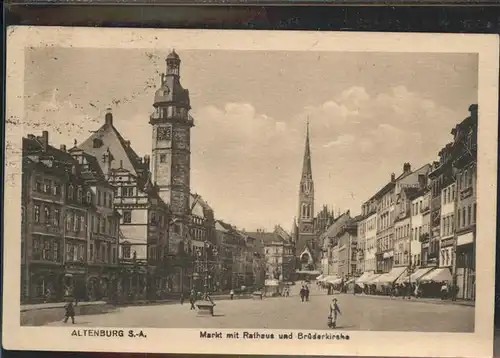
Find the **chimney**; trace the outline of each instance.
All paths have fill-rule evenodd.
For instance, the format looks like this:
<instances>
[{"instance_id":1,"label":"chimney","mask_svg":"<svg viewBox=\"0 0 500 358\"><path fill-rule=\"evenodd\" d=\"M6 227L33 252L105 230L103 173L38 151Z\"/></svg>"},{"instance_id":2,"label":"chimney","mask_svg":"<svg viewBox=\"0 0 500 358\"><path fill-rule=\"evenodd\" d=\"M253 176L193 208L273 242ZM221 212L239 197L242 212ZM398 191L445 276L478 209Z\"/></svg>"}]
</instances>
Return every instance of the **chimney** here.
<instances>
[{"instance_id":1,"label":"chimney","mask_svg":"<svg viewBox=\"0 0 500 358\"><path fill-rule=\"evenodd\" d=\"M391 173L391 182L394 182L395 180L395 173Z\"/></svg>"},{"instance_id":2,"label":"chimney","mask_svg":"<svg viewBox=\"0 0 500 358\"><path fill-rule=\"evenodd\" d=\"M42 134L42 141L43 151L47 151L48 143L48 131L43 131Z\"/></svg>"},{"instance_id":3,"label":"chimney","mask_svg":"<svg viewBox=\"0 0 500 358\"><path fill-rule=\"evenodd\" d=\"M130 148L131 143L130 140L129 140L125 141L125 142L128 148L129 146Z\"/></svg>"},{"instance_id":4,"label":"chimney","mask_svg":"<svg viewBox=\"0 0 500 358\"><path fill-rule=\"evenodd\" d=\"M27 138L32 140L37 138L34 136L36 135L30 134L29 134L28 133Z\"/></svg>"},{"instance_id":5,"label":"chimney","mask_svg":"<svg viewBox=\"0 0 500 358\"><path fill-rule=\"evenodd\" d=\"M108 107L106 110L105 118L105 122L108 126L112 126L113 124L113 117L111 108Z\"/></svg>"},{"instance_id":6,"label":"chimney","mask_svg":"<svg viewBox=\"0 0 500 358\"><path fill-rule=\"evenodd\" d=\"M426 184L426 178L425 174L420 174L419 173L418 178L419 189L421 189L425 188Z\"/></svg>"},{"instance_id":7,"label":"chimney","mask_svg":"<svg viewBox=\"0 0 500 358\"><path fill-rule=\"evenodd\" d=\"M66 150L66 145L62 144L61 146L60 144L60 150L64 152L66 152L67 148Z\"/></svg>"},{"instance_id":8,"label":"chimney","mask_svg":"<svg viewBox=\"0 0 500 358\"><path fill-rule=\"evenodd\" d=\"M407 173L411 172L411 164L407 162L403 164L403 173Z\"/></svg>"},{"instance_id":9,"label":"chimney","mask_svg":"<svg viewBox=\"0 0 500 358\"><path fill-rule=\"evenodd\" d=\"M473 118L477 119L478 111L478 106L477 104L473 104L469 106L469 110L471 118Z\"/></svg>"}]
</instances>

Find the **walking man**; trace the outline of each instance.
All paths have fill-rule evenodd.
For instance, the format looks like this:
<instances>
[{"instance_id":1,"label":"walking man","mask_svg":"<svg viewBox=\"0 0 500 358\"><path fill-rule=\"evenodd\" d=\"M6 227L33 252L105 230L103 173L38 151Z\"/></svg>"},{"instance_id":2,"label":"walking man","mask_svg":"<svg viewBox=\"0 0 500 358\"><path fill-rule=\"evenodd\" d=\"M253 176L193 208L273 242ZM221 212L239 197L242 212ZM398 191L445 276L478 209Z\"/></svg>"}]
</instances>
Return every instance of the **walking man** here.
<instances>
[{"instance_id":1,"label":"walking man","mask_svg":"<svg viewBox=\"0 0 500 358\"><path fill-rule=\"evenodd\" d=\"M342 314L341 313L340 309L337 303L337 299L335 298L333 298L329 308L330 313L329 314L329 319L331 323L328 325L332 328L335 328L336 326L338 314Z\"/></svg>"},{"instance_id":2,"label":"walking man","mask_svg":"<svg viewBox=\"0 0 500 358\"><path fill-rule=\"evenodd\" d=\"M190 302L190 310L194 310L196 309L194 304L196 301L196 292L193 290L192 289L189 300Z\"/></svg>"},{"instance_id":3,"label":"walking man","mask_svg":"<svg viewBox=\"0 0 500 358\"><path fill-rule=\"evenodd\" d=\"M75 312L73 302L73 300L71 300L64 306L65 310L65 314L64 323L68 323L67 322L70 317L72 321L72 324L75 324Z\"/></svg>"}]
</instances>

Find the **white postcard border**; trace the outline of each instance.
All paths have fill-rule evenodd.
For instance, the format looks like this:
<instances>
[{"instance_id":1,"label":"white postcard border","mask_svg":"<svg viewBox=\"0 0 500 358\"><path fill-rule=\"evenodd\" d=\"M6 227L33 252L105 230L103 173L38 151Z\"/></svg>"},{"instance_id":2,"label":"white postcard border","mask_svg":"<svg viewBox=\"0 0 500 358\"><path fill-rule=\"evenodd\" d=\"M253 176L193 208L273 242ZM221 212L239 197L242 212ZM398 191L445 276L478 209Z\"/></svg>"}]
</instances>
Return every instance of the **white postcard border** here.
<instances>
[{"instance_id":1,"label":"white postcard border","mask_svg":"<svg viewBox=\"0 0 500 358\"><path fill-rule=\"evenodd\" d=\"M6 125L6 140L19 145L6 149L4 227L3 345L7 349L21 349L117 352L245 354L392 356L491 357L493 352L494 277L495 269L498 97L498 36L492 35L448 34L340 33L324 32L201 30L117 29L62 27L8 27L7 32L6 118L24 119L24 104L23 97L25 48L43 46L93 48L160 48L193 49L248 50L408 52L461 53L477 53L479 57L479 84L478 173L477 258L476 262L477 270L475 321L475 333L437 333L348 331L340 332L351 336L349 341L315 340L263 340L199 339L199 329L164 329L142 328L148 337L143 339L91 337L70 337L72 327L20 327L20 320L20 209L21 189L20 182L20 141L24 134L22 126ZM277 330L249 330L262 333L277 332ZM336 331L312 331L320 333L332 333ZM217 329L222 332L234 332L230 330Z\"/></svg>"}]
</instances>

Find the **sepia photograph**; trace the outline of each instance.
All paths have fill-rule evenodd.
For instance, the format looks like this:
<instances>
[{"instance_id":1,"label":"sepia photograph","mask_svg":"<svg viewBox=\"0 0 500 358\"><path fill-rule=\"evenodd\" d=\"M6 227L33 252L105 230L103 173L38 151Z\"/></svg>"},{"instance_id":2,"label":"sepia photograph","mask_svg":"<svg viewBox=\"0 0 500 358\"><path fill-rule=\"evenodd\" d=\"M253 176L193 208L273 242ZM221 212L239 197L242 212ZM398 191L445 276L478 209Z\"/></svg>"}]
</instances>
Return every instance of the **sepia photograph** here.
<instances>
[{"instance_id":1,"label":"sepia photograph","mask_svg":"<svg viewBox=\"0 0 500 358\"><path fill-rule=\"evenodd\" d=\"M8 33L5 184L4 339L7 348L161 352L206 352L307 354L373 354L373 344L392 345L379 350L381 355L487 356L492 352L495 249L498 91L498 39L487 35L291 33L250 31L166 30L12 27ZM33 336L31 342L21 341L16 335ZM393 344L395 339L409 341L400 348Z\"/></svg>"}]
</instances>

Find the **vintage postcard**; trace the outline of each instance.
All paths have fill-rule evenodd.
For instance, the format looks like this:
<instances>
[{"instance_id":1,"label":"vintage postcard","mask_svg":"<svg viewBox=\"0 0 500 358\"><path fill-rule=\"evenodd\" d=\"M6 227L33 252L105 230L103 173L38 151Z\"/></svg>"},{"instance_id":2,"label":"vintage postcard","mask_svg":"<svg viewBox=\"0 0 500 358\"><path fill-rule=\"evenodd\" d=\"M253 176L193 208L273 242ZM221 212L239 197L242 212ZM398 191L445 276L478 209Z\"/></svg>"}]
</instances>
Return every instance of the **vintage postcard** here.
<instances>
[{"instance_id":1,"label":"vintage postcard","mask_svg":"<svg viewBox=\"0 0 500 358\"><path fill-rule=\"evenodd\" d=\"M356 33L13 27L8 29L7 58L3 341L7 349L76 350L88 351L314 355L484 357L492 355L495 255L498 95L498 37L486 35Z\"/></svg>"}]
</instances>

